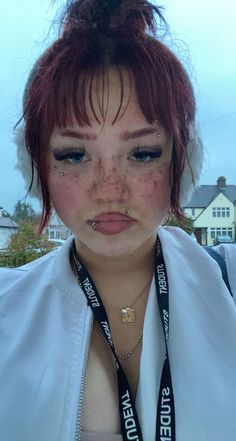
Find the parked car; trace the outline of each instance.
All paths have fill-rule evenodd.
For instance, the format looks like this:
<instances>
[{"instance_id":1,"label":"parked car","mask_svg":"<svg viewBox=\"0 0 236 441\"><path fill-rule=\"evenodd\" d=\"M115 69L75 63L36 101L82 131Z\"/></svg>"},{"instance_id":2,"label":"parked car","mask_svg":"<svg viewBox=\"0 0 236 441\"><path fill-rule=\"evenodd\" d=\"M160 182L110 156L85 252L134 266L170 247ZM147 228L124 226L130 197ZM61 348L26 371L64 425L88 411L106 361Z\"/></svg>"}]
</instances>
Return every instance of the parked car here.
<instances>
[{"instance_id":1,"label":"parked car","mask_svg":"<svg viewBox=\"0 0 236 441\"><path fill-rule=\"evenodd\" d=\"M59 249L63 244L66 241L62 239L48 239L48 242L53 244L55 248L55 249Z\"/></svg>"},{"instance_id":2,"label":"parked car","mask_svg":"<svg viewBox=\"0 0 236 441\"><path fill-rule=\"evenodd\" d=\"M227 235L219 235L221 236L217 236L215 240L215 245L218 245L224 243L234 243L233 238L232 240L231 236Z\"/></svg>"},{"instance_id":3,"label":"parked car","mask_svg":"<svg viewBox=\"0 0 236 441\"><path fill-rule=\"evenodd\" d=\"M53 243L58 246L62 246L64 244L65 240L61 239L53 239L49 238L48 241L52 243Z\"/></svg>"}]
</instances>

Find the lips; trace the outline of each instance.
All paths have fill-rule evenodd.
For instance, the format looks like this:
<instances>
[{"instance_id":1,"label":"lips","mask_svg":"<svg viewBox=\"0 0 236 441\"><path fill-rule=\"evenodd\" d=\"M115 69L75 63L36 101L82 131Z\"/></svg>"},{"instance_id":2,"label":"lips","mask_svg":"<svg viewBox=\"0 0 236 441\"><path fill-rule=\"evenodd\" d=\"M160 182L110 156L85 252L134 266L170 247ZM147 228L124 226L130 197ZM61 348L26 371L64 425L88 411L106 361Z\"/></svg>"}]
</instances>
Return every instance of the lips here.
<instances>
[{"instance_id":1,"label":"lips","mask_svg":"<svg viewBox=\"0 0 236 441\"><path fill-rule=\"evenodd\" d=\"M124 214L117 212L109 212L107 213L102 213L96 216L93 220L89 221L89 225L93 226L94 231L107 235L117 234L125 230L126 230L132 226L136 223L136 220Z\"/></svg>"},{"instance_id":2,"label":"lips","mask_svg":"<svg viewBox=\"0 0 236 441\"><path fill-rule=\"evenodd\" d=\"M130 221L134 221L134 219L127 215L117 212L110 212L108 213L103 213L95 217L93 221L98 222L119 222L126 221L124 222Z\"/></svg>"}]
</instances>

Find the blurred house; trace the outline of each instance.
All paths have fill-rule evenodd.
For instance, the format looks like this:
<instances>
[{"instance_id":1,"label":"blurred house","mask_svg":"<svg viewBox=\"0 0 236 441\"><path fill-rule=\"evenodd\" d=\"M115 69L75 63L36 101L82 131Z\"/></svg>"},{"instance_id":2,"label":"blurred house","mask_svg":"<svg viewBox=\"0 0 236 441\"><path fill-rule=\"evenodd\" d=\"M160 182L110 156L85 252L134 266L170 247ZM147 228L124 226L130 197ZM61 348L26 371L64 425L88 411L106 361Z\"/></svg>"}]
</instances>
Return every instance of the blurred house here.
<instances>
[{"instance_id":1,"label":"blurred house","mask_svg":"<svg viewBox=\"0 0 236 441\"><path fill-rule=\"evenodd\" d=\"M55 214L51 217L50 221L45 230L45 232L49 240L57 240L62 241L60 240L65 240L71 235L71 231L67 228L56 214Z\"/></svg>"},{"instance_id":2,"label":"blurred house","mask_svg":"<svg viewBox=\"0 0 236 441\"><path fill-rule=\"evenodd\" d=\"M10 239L13 234L17 233L18 229L18 224L4 211L3 207L0 207L0 251L4 251L7 247Z\"/></svg>"},{"instance_id":3,"label":"blurred house","mask_svg":"<svg viewBox=\"0 0 236 441\"><path fill-rule=\"evenodd\" d=\"M225 177L222 176L217 179L216 185L203 185L198 187L194 193L189 203L183 208L186 215L194 220L195 231L194 232L198 242L203 245L214 245L218 237L225 236L232 238L234 242L236 238L235 234L236 222L236 185L227 185Z\"/></svg>"}]
</instances>

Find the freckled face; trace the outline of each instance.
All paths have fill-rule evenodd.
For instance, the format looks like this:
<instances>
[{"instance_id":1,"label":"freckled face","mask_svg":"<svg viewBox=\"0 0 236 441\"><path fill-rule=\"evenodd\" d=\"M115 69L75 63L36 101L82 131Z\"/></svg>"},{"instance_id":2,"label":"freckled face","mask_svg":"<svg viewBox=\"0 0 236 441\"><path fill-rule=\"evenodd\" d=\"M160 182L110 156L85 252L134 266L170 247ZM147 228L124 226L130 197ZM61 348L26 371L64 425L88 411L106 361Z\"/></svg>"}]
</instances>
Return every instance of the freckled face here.
<instances>
[{"instance_id":1,"label":"freckled face","mask_svg":"<svg viewBox=\"0 0 236 441\"><path fill-rule=\"evenodd\" d=\"M60 129L56 127L51 136L49 150L49 161L50 165L48 183L52 204L61 219L74 234L78 250L82 246L97 255L112 257L125 256L130 255L148 244L152 247L155 241L155 230L167 214L170 204L170 190L169 175L172 151L172 140L162 127L147 122L140 108L134 88L130 89L129 79L125 82L124 97L124 106L129 103L122 117L112 124L120 103L120 84L116 73L111 71L109 75L109 99L108 110L105 123L99 124L91 114L91 126L81 127L76 123L72 126Z\"/></svg>"}]
</instances>

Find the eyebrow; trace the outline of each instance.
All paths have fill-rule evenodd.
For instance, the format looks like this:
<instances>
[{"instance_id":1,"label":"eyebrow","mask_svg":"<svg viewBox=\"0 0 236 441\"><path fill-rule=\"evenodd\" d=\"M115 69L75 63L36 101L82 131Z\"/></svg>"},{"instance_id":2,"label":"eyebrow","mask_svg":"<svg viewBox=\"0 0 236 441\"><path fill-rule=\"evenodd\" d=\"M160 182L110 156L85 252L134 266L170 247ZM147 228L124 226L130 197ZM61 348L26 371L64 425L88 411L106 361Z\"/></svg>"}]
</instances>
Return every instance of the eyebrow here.
<instances>
[{"instance_id":1,"label":"eyebrow","mask_svg":"<svg viewBox=\"0 0 236 441\"><path fill-rule=\"evenodd\" d=\"M127 131L123 132L120 136L121 140L125 141L143 136L148 136L146 135L157 133L157 129L152 127L148 127L150 128L144 128L133 131ZM96 135L91 133L85 133L73 130L74 129L66 129L62 131L61 130L60 135L63 137L70 137L85 140L93 140L93 141L97 139Z\"/></svg>"},{"instance_id":2,"label":"eyebrow","mask_svg":"<svg viewBox=\"0 0 236 441\"><path fill-rule=\"evenodd\" d=\"M93 134L79 132L72 129L66 129L62 131L61 130L60 135L63 137L69 137L86 140L96 140L96 136Z\"/></svg>"},{"instance_id":3,"label":"eyebrow","mask_svg":"<svg viewBox=\"0 0 236 441\"><path fill-rule=\"evenodd\" d=\"M136 130L131 132L127 131L121 134L121 139L124 140L128 140L137 138L143 136L148 136L146 135L157 133L157 129L152 127L148 127L150 128L144 128Z\"/></svg>"}]
</instances>

